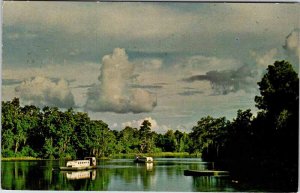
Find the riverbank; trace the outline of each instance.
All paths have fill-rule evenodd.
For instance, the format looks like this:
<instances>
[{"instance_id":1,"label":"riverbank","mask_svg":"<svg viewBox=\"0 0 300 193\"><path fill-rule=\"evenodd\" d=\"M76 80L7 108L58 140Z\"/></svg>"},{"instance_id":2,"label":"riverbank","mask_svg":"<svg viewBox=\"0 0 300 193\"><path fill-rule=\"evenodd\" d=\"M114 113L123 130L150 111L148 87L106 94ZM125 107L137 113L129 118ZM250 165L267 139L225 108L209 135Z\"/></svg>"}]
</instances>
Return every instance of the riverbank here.
<instances>
[{"instance_id":1,"label":"riverbank","mask_svg":"<svg viewBox=\"0 0 300 193\"><path fill-rule=\"evenodd\" d=\"M4 157L6 158L1 157L1 161L23 161L38 160L44 160L40 158L30 157Z\"/></svg>"},{"instance_id":2,"label":"riverbank","mask_svg":"<svg viewBox=\"0 0 300 193\"><path fill-rule=\"evenodd\" d=\"M116 154L109 156L112 158L133 158L137 155L145 156L156 157L177 157L182 158L187 157L185 158L194 157L201 157L201 154L190 154L187 152L159 152L157 153L134 153L120 154Z\"/></svg>"},{"instance_id":3,"label":"riverbank","mask_svg":"<svg viewBox=\"0 0 300 193\"><path fill-rule=\"evenodd\" d=\"M124 158L128 158L126 159L133 158L137 155L147 156L156 157L175 157L182 158L197 157L201 157L201 154L190 154L187 152L160 152L158 153L152 153L138 154L138 153L114 154L108 157L104 157L98 158L96 159L103 160L114 159L119 158L117 159ZM1 161L21 161L40 160L52 160L50 159L37 158L33 157L1 157ZM70 159L68 158L59 158L62 159ZM53 160L60 160L58 159L52 159Z\"/></svg>"}]
</instances>

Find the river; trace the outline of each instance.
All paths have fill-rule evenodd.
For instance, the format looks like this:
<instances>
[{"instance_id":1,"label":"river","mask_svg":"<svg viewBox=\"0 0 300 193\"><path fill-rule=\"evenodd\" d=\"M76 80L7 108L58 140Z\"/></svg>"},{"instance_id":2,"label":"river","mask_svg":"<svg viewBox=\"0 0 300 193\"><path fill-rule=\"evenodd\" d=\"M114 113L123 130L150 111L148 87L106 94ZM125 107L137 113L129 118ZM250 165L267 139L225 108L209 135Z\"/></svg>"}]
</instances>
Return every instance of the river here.
<instances>
[{"instance_id":1,"label":"river","mask_svg":"<svg viewBox=\"0 0 300 193\"><path fill-rule=\"evenodd\" d=\"M8 190L56 190L109 191L152 191L175 192L203 192L246 191L261 191L259 190L254 190L242 184L228 176L205 176L201 177L185 176L183 171L186 169L201 170L212 169L213 164L208 162L204 162L199 158L155 158L154 164L141 164L133 163L133 159L116 159L104 161L98 161L98 165L97 169L89 171L73 172L67 172L59 171L57 167L65 165L65 161L60 161L56 160L52 161L48 160L36 161L2 161L1 166L1 178L2 188Z\"/></svg>"}]
</instances>

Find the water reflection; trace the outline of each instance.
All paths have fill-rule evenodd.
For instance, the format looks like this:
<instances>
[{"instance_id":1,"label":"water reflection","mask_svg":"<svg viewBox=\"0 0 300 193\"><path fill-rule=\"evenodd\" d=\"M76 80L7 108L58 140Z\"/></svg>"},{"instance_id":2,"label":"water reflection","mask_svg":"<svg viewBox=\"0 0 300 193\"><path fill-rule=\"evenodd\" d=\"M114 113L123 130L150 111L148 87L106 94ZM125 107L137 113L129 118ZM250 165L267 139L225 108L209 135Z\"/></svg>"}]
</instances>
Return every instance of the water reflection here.
<instances>
[{"instance_id":1,"label":"water reflection","mask_svg":"<svg viewBox=\"0 0 300 193\"><path fill-rule=\"evenodd\" d=\"M149 171L153 171L153 163L146 163L146 170Z\"/></svg>"},{"instance_id":2,"label":"water reflection","mask_svg":"<svg viewBox=\"0 0 300 193\"><path fill-rule=\"evenodd\" d=\"M85 191L89 190L98 191L163 191L167 192L182 191L226 191L228 190L237 191L232 189L232 183L228 183L226 179L207 177L200 177L184 176L182 172L186 169L197 169L195 170L207 169L207 164L198 159L156 159L155 163L134 164L131 160L122 159L118 160L100 161L97 169L85 171L75 171L63 172L58 170L59 166L64 164L57 161L14 161L2 162L1 168L2 186L3 189L16 190L81 190Z\"/></svg>"},{"instance_id":3,"label":"water reflection","mask_svg":"<svg viewBox=\"0 0 300 193\"><path fill-rule=\"evenodd\" d=\"M199 176L195 177L194 175L193 180L193 191L208 191L212 192L216 191L220 192L227 191L234 191L229 184L229 178L225 177L207 176Z\"/></svg>"},{"instance_id":4,"label":"water reflection","mask_svg":"<svg viewBox=\"0 0 300 193\"><path fill-rule=\"evenodd\" d=\"M96 178L96 170L88 170L86 171L73 171L63 172L61 173L65 173L67 179L70 180L88 179L95 180Z\"/></svg>"}]
</instances>

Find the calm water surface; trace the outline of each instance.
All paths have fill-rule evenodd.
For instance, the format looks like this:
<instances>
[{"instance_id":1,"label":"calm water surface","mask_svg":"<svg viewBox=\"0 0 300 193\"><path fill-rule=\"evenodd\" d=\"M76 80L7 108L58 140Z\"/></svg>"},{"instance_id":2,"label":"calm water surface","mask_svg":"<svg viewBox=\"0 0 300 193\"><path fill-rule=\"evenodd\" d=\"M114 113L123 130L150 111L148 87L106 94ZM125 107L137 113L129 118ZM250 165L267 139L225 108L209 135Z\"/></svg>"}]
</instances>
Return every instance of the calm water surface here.
<instances>
[{"instance_id":1,"label":"calm water surface","mask_svg":"<svg viewBox=\"0 0 300 193\"><path fill-rule=\"evenodd\" d=\"M65 161L2 161L1 168L2 188L12 190L78 190L117 191L155 191L174 192L178 191L182 192L201 191L242 191L241 187L232 180L230 176L224 177L200 177L184 176L184 170L188 169L203 170L212 168L212 163L204 162L198 158L156 158L154 164L134 164L132 159L117 159L106 161L100 161L97 169L91 171L71 172L67 172L59 171L57 167L65 165ZM247 191L252 191L248 189Z\"/></svg>"}]
</instances>

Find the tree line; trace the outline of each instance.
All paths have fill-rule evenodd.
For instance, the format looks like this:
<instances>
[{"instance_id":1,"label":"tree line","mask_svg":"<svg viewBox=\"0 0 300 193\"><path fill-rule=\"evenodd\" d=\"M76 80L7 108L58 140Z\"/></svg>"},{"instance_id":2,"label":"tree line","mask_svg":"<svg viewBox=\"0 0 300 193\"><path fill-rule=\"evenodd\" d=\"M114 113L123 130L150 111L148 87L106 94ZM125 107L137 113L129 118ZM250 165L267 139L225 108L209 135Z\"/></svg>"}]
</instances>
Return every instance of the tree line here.
<instances>
[{"instance_id":1,"label":"tree line","mask_svg":"<svg viewBox=\"0 0 300 193\"><path fill-rule=\"evenodd\" d=\"M122 153L184 152L199 154L205 159L222 161L237 168L237 171L243 167L240 163L246 163L250 165L249 169L258 168L270 173L274 176L284 174L290 181L297 182L298 161L299 121L299 79L291 64L286 61L276 61L273 65L269 65L264 75L258 85L260 92L260 96L256 96L254 100L259 111L255 117L250 109L237 111L237 116L231 122L224 117L214 118L210 116L204 117L199 120L190 133L170 130L163 134L159 134L151 130L151 123L146 119L139 128L125 127L122 131L111 130L106 123L100 120L91 120L87 113L79 112L69 109L63 112L56 107L45 107L41 109L32 105L21 107L18 98L2 103L2 157L27 156L46 158L76 158L91 155L99 157Z\"/></svg>"},{"instance_id":2,"label":"tree line","mask_svg":"<svg viewBox=\"0 0 300 193\"><path fill-rule=\"evenodd\" d=\"M11 101L2 102L2 131L1 149L2 157L22 157L26 156L50 159L65 158L73 159L93 155L97 157L107 157L114 154L129 153L145 153L168 152L186 152L190 151L190 140L188 134L183 132L170 130L163 134L159 134L151 130L151 123L146 119L139 128L135 128L127 126L122 131L111 130L106 123L100 120L91 120L87 113L80 112L76 112L71 108L63 112L56 107L45 107L41 109L33 105L20 106L19 98L15 98Z\"/></svg>"}]
</instances>

